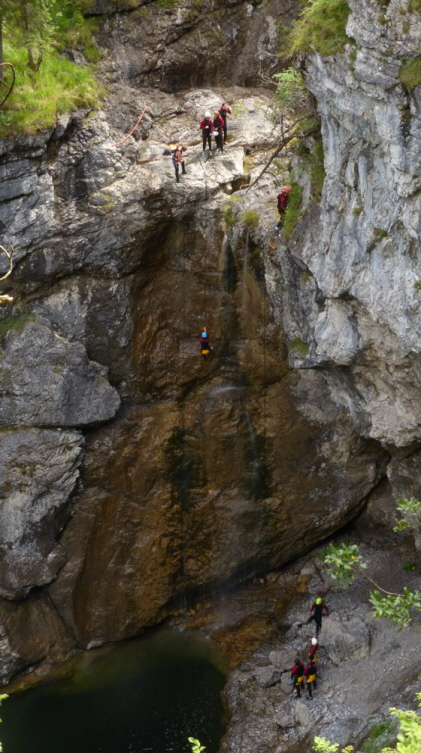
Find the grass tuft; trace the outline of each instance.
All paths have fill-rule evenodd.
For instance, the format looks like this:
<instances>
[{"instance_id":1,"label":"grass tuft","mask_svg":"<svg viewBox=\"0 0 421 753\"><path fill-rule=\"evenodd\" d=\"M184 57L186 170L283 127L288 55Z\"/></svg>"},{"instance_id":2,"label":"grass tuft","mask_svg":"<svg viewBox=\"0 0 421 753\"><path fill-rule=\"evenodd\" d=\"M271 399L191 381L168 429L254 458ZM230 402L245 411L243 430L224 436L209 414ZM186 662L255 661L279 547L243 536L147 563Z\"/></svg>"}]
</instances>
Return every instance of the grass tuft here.
<instances>
[{"instance_id":1,"label":"grass tuft","mask_svg":"<svg viewBox=\"0 0 421 753\"><path fill-rule=\"evenodd\" d=\"M350 10L345 0L310 0L293 26L290 37L290 53L315 51L324 56L329 56L343 51L345 44L350 41L345 32L346 24Z\"/></svg>"},{"instance_id":2,"label":"grass tuft","mask_svg":"<svg viewBox=\"0 0 421 753\"><path fill-rule=\"evenodd\" d=\"M245 210L242 215L242 221L245 226L249 229L257 229L259 222L259 216L257 212L253 210Z\"/></svg>"},{"instance_id":3,"label":"grass tuft","mask_svg":"<svg viewBox=\"0 0 421 753\"><path fill-rule=\"evenodd\" d=\"M309 349L309 345L304 342L301 338L297 337L295 338L294 338L289 342L288 346L290 350L294 350L304 355L308 353Z\"/></svg>"},{"instance_id":4,"label":"grass tuft","mask_svg":"<svg viewBox=\"0 0 421 753\"><path fill-rule=\"evenodd\" d=\"M5 59L14 65L16 73L16 86L5 106L0 112L0 136L32 131L53 126L58 115L83 106L95 107L97 103L97 84L90 69L78 66L63 57L51 46L45 50L42 63L38 72L31 71L27 66L26 50L22 47L14 47L5 43Z\"/></svg>"},{"instance_id":5,"label":"grass tuft","mask_svg":"<svg viewBox=\"0 0 421 753\"><path fill-rule=\"evenodd\" d=\"M292 183L289 198L288 206L284 215L283 232L285 239L288 240L298 221L300 216L300 210L302 202L302 187L297 183Z\"/></svg>"},{"instance_id":6,"label":"grass tuft","mask_svg":"<svg viewBox=\"0 0 421 753\"><path fill-rule=\"evenodd\" d=\"M421 85L421 56L414 59L403 63L400 69L399 76L401 83L405 86L410 89L415 87Z\"/></svg>"}]
</instances>

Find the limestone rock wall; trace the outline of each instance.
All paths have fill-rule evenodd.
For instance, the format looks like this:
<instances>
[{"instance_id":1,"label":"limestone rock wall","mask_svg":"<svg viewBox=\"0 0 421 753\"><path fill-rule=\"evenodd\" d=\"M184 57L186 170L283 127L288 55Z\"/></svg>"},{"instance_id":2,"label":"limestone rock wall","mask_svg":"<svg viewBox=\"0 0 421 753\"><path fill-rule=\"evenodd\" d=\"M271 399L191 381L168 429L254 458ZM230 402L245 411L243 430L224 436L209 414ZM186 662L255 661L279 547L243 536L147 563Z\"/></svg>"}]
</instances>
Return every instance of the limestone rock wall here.
<instances>
[{"instance_id":1,"label":"limestone rock wall","mask_svg":"<svg viewBox=\"0 0 421 753\"><path fill-rule=\"evenodd\" d=\"M343 54L324 60L315 54L307 59L307 84L316 98L322 124L326 177L320 206L309 211L292 244L292 254L303 261L312 276L303 287L317 289L317 296L302 295L310 352L295 365L325 369L335 403L343 405L366 435L393 446L404 447L420 441L421 419L419 400L420 374L420 224L420 112L419 89L408 90L399 82L399 69L405 58L416 56L420 35L419 12L408 13L399 2L391 2L384 15L376 2L361 3L352 0L347 32L354 44Z\"/></svg>"},{"instance_id":2,"label":"limestone rock wall","mask_svg":"<svg viewBox=\"0 0 421 753\"><path fill-rule=\"evenodd\" d=\"M288 8L271 3L265 9L241 3L225 3L204 14L188 5L147 16L130 11L110 14L101 43L108 52L100 66L108 87L102 112L64 116L52 132L0 142L2 243L14 248L14 271L3 287L15 300L0 310L2 460L0 526L0 606L3 678L48 656L60 657L75 649L133 636L183 607L186 601L283 564L354 517L385 478L394 447L405 445L394 461L401 480L408 477L408 445L417 439L415 341L405 321L406 304L386 287L387 274L380 263L389 239L373 233L374 223L399 238L399 262L389 262L399 280L401 257L409 267L411 234L384 205L386 191L378 175L403 173L392 126L387 160L373 120L368 125L345 96L346 61L310 59L308 81L321 104L327 171L322 203L301 226L290 249L278 241L274 229L277 176L268 174L257 189L232 202L236 222L225 237L221 211L230 196L258 174L278 136L270 116L272 91L216 87L217 82L255 83L249 51L261 43L263 69L270 72L277 39L268 30ZM198 123L205 109L213 109L225 100L234 104L229 143L222 156L203 155ZM372 119L377 95L382 107L399 110L407 95L397 82L388 93L398 63L388 60L381 70L385 85L367 82L367 118ZM187 174L178 185L165 146L176 138L187 143ZM204 363L198 353L198 334L205 323L211 332L214 357ZM117 146L145 103L151 108L136 136ZM307 355L288 349L288 340L299 335L311 343ZM364 185L369 217L351 211ZM259 229L244 221L243 210L260 212ZM410 195L396 195L396 206L409 207ZM383 286L381 295L370 283L376 273ZM375 234L376 241L370 252L362 245ZM352 135L347 119L362 130ZM408 214L408 227L414 227L414 214Z\"/></svg>"}]
</instances>

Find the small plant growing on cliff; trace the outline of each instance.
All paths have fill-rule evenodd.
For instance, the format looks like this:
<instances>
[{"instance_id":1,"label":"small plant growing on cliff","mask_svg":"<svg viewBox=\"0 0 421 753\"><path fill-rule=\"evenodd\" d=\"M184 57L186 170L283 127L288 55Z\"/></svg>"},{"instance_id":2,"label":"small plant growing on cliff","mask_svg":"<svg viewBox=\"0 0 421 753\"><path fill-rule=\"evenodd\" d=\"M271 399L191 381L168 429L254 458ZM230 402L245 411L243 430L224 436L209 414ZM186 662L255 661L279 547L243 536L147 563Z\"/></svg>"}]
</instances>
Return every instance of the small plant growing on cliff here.
<instances>
[{"instance_id":1,"label":"small plant growing on cliff","mask_svg":"<svg viewBox=\"0 0 421 753\"><path fill-rule=\"evenodd\" d=\"M222 216L225 223L228 228L234 226L238 221L238 217L234 212L232 203L226 203L222 209Z\"/></svg>"},{"instance_id":2,"label":"small plant growing on cliff","mask_svg":"<svg viewBox=\"0 0 421 753\"><path fill-rule=\"evenodd\" d=\"M410 89L421 85L421 57L418 57L410 61L404 62L401 67L399 73L399 79L403 85Z\"/></svg>"},{"instance_id":3,"label":"small plant growing on cliff","mask_svg":"<svg viewBox=\"0 0 421 753\"><path fill-rule=\"evenodd\" d=\"M396 503L397 509L402 516L403 517L396 521L396 525L393 530L398 532L401 531L410 530L417 533L421 532L421 502L413 497L406 499L407 498L398 499Z\"/></svg>"},{"instance_id":4,"label":"small plant growing on cliff","mask_svg":"<svg viewBox=\"0 0 421 753\"><path fill-rule=\"evenodd\" d=\"M245 210L242 215L242 221L247 229L257 229L259 222L259 217L258 213L254 210Z\"/></svg>"},{"instance_id":5,"label":"small plant growing on cliff","mask_svg":"<svg viewBox=\"0 0 421 753\"><path fill-rule=\"evenodd\" d=\"M294 338L290 341L288 346L290 350L293 350L305 355L308 353L309 349L309 345L304 342L301 338L297 337L295 338Z\"/></svg>"},{"instance_id":6,"label":"small plant growing on cliff","mask_svg":"<svg viewBox=\"0 0 421 753\"><path fill-rule=\"evenodd\" d=\"M273 78L277 84L276 93L276 108L277 112L282 112L286 113L293 112L300 112L307 106L308 96L307 90L301 73L291 67L274 75Z\"/></svg>"},{"instance_id":7,"label":"small plant growing on cliff","mask_svg":"<svg viewBox=\"0 0 421 753\"><path fill-rule=\"evenodd\" d=\"M315 51L324 56L330 56L342 51L346 43L350 41L345 32L346 24L350 10L345 0L310 0L293 26L290 38L290 53Z\"/></svg>"}]
</instances>

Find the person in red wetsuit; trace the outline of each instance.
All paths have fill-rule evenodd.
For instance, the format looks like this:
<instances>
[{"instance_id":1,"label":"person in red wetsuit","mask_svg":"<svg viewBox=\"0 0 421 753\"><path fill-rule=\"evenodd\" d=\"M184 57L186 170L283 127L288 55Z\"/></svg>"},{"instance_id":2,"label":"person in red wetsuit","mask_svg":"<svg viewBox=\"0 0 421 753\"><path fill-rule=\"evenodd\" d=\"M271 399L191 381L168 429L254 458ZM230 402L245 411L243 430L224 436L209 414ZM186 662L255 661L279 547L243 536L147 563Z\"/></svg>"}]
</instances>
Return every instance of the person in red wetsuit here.
<instances>
[{"instance_id":1,"label":"person in red wetsuit","mask_svg":"<svg viewBox=\"0 0 421 753\"><path fill-rule=\"evenodd\" d=\"M213 122L212 120L213 126L213 131L215 138L216 143L217 151L223 151L223 133L224 121L217 109L214 113Z\"/></svg>"},{"instance_id":2,"label":"person in red wetsuit","mask_svg":"<svg viewBox=\"0 0 421 753\"><path fill-rule=\"evenodd\" d=\"M203 150L205 153L206 147L206 142L211 152L212 146L211 138L213 134L213 124L212 117L210 112L205 112L204 118L201 120L200 127L202 131L203 141Z\"/></svg>"},{"instance_id":3,"label":"person in red wetsuit","mask_svg":"<svg viewBox=\"0 0 421 753\"><path fill-rule=\"evenodd\" d=\"M294 687L296 691L296 697L301 698L301 687L303 687L304 679L304 665L301 661L300 657L296 657L294 661L294 665L291 670L291 675L290 679L293 681Z\"/></svg>"},{"instance_id":4,"label":"person in red wetsuit","mask_svg":"<svg viewBox=\"0 0 421 753\"><path fill-rule=\"evenodd\" d=\"M310 612L310 616L306 623L307 625L314 619L316 626L316 637L318 637L320 631L322 626L322 615L329 616L329 609L320 596L312 604Z\"/></svg>"},{"instance_id":5,"label":"person in red wetsuit","mask_svg":"<svg viewBox=\"0 0 421 753\"><path fill-rule=\"evenodd\" d=\"M179 168L181 164L181 166L183 175L186 174L185 164L184 159L184 155L185 149L184 145L180 143L171 153L172 155L172 160L174 167L175 171L176 181L178 183L180 179L179 172Z\"/></svg>"},{"instance_id":6,"label":"person in red wetsuit","mask_svg":"<svg viewBox=\"0 0 421 753\"><path fill-rule=\"evenodd\" d=\"M285 213L288 205L289 200L290 188L286 187L278 194L277 201L277 206L279 217L279 221L277 226L278 228L282 227L283 219Z\"/></svg>"},{"instance_id":7,"label":"person in red wetsuit","mask_svg":"<svg viewBox=\"0 0 421 753\"><path fill-rule=\"evenodd\" d=\"M224 123L223 128L223 132L224 136L223 138L224 144L225 144L227 136L227 116L231 114L231 111L228 105L224 102L220 108L219 111Z\"/></svg>"},{"instance_id":8,"label":"person in red wetsuit","mask_svg":"<svg viewBox=\"0 0 421 753\"><path fill-rule=\"evenodd\" d=\"M319 648L319 646L317 638L312 638L311 645L309 651L309 663L314 665L317 661L317 652Z\"/></svg>"},{"instance_id":9,"label":"person in red wetsuit","mask_svg":"<svg viewBox=\"0 0 421 753\"><path fill-rule=\"evenodd\" d=\"M306 685L308 694L307 697L308 700L313 700L312 689L316 689L316 684L317 676L316 665L309 663L304 667L304 671L305 685Z\"/></svg>"}]
</instances>

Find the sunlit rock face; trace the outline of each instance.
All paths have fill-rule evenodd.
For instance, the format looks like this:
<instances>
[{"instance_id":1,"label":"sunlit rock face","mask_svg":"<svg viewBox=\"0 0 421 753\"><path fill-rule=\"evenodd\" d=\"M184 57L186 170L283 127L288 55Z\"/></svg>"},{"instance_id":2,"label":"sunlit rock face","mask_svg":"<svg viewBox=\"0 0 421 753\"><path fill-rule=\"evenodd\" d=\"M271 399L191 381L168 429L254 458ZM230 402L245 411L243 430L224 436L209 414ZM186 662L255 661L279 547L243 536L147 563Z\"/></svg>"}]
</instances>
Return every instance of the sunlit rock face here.
<instances>
[{"instance_id":1,"label":"sunlit rock face","mask_svg":"<svg viewBox=\"0 0 421 753\"><path fill-rule=\"evenodd\" d=\"M393 445L408 444L415 436L408 417L416 387L412 338L401 342L402 310L386 318L387 301L396 305L378 260L382 295L364 290L370 275L358 277L354 231L348 233L345 218L371 238L374 224L394 213L371 201L372 221L351 212L363 174L368 197L380 181L380 145L369 137L361 162L358 136L345 136L345 88L340 66L311 58L308 77L311 89L320 93L327 175L322 202L288 248L275 236L275 199L279 179L268 174L246 200L261 213L258 230L239 219L226 238L220 212L230 195L248 182L246 150L256 155L251 177L256 177L280 135L273 127L270 92L244 89L252 64L247 47L269 51L257 59L269 73L277 41L265 36L280 8L270 5L267 22L259 9L242 3L221 10L221 33L228 35L233 13L246 14L250 34L242 27L242 58L236 41L222 66L208 70L197 52L194 27L178 26L179 8L160 15L142 51L137 46L144 19L131 13L110 16L103 42L109 53L101 64L110 84L102 113L64 117L53 132L0 143L5 192L0 209L5 242L15 249L15 271L5 287L15 302L1 310L0 417L4 473L0 481L0 613L5 677L48 656L64 655L72 649L130 637L180 609L187 600L284 564L354 517L384 478ZM198 123L206 109L214 110L224 99L235 104L225 153L213 156L203 153ZM166 51L172 66L145 68L150 44L176 28L180 30ZM181 138L186 145L187 175L177 185L166 145ZM340 102L321 98L327 75L337 76L344 92ZM204 324L210 332L214 356L202 361L198 338ZM135 137L118 146L146 102L151 107ZM372 265L388 239L376 234L377 243L361 257ZM214 88L214 75L235 85L222 91ZM197 64L192 81L186 78L186 60ZM383 411L376 409L382 377L384 385ZM208 29L206 62L216 44ZM399 478L409 476L402 453ZM398 408L386 395L399 392ZM305 347L286 347L294 337ZM356 159L344 155L352 142ZM404 391L404 368L412 377ZM396 87L395 98L407 96ZM390 263L397 276L400 263ZM415 406L410 419L417 426Z\"/></svg>"},{"instance_id":2,"label":"sunlit rock face","mask_svg":"<svg viewBox=\"0 0 421 753\"><path fill-rule=\"evenodd\" d=\"M304 262L313 277L307 285L317 291L317 299L301 296L310 348L301 365L320 368L327 373L333 400L351 415L364 434L392 446L405 447L421 439L420 384L420 287L421 271L419 250L421 201L419 193L421 176L420 106L419 87L409 91L399 82L399 70L403 60L418 55L421 30L418 12L404 17L399 2L389 3L384 22L377 3L352 0L347 30L351 42L345 54L326 59L311 54L307 60L307 83L316 100L322 123L326 176L320 208L311 212L295 237L292 253Z\"/></svg>"}]
</instances>

